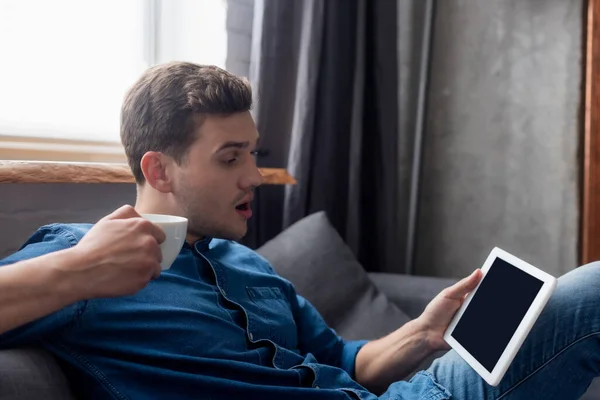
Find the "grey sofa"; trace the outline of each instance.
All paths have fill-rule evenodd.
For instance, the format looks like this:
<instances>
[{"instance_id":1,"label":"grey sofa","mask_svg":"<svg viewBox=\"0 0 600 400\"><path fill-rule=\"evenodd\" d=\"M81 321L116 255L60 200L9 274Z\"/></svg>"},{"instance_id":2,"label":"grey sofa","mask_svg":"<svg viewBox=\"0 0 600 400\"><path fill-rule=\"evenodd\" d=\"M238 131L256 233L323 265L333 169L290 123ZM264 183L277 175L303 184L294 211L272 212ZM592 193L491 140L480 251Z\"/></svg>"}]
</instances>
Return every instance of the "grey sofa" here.
<instances>
[{"instance_id":1,"label":"grey sofa","mask_svg":"<svg viewBox=\"0 0 600 400\"><path fill-rule=\"evenodd\" d=\"M456 281L449 279L365 272L352 253L329 223L324 213L316 213L300 221L260 248L258 252L268 259L279 274L294 283L299 293L313 303L329 324L342 336L349 339L375 339L392 331L421 313L430 300L444 288ZM24 400L35 399L56 400L75 399L69 388L69 381L51 354L37 348L23 348L0 351L0 400ZM600 399L600 388L591 387L584 399ZM424 368L431 362L430 358L419 367Z\"/></svg>"}]
</instances>

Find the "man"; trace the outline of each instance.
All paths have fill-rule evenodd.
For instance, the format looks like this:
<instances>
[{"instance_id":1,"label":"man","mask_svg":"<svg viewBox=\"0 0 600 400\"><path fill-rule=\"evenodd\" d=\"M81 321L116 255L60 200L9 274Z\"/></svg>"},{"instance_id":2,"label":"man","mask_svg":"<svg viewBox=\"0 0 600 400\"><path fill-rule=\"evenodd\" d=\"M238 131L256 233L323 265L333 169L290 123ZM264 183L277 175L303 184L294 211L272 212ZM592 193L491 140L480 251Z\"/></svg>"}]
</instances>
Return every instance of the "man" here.
<instances>
[{"instance_id":1,"label":"man","mask_svg":"<svg viewBox=\"0 0 600 400\"><path fill-rule=\"evenodd\" d=\"M136 208L123 207L94 225L60 224L40 228L19 251L0 262L0 328L0 345L4 348L38 343L53 353L61 363L77 394L86 399L417 399L578 399L599 370L600 290L600 266L585 266L562 277L554 294L502 383L496 388L490 387L452 351L408 381L402 381L424 358L446 347L442 334L464 298L481 280L480 270L438 294L421 316L375 342L345 341L328 328L316 310L294 291L292 284L276 275L264 258L234 242L245 234L254 190L262 182L253 155L259 137L249 111L253 100L248 82L217 68L186 63L172 63L150 68L127 93L122 110L121 137L138 189ZM139 217L139 213L158 213L185 216L190 221L185 245L171 268L161 273L159 244L165 236L157 227Z\"/></svg>"}]
</instances>

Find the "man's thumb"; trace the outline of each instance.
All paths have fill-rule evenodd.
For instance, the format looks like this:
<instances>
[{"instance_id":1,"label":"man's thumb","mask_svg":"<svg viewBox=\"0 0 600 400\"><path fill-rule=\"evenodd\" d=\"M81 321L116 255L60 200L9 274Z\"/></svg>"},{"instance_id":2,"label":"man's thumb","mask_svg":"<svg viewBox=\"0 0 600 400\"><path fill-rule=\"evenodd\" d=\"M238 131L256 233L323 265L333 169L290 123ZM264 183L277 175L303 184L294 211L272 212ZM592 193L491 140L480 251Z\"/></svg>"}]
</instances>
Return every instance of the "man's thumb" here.
<instances>
[{"instance_id":1,"label":"man's thumb","mask_svg":"<svg viewBox=\"0 0 600 400\"><path fill-rule=\"evenodd\" d=\"M461 299L467 294L476 288L482 278L482 273L480 269L476 269L472 274L464 278L458 282L454 285L450 287L447 293L447 297L455 299Z\"/></svg>"},{"instance_id":2,"label":"man's thumb","mask_svg":"<svg viewBox=\"0 0 600 400\"><path fill-rule=\"evenodd\" d=\"M105 220L123 219L140 217L140 216L137 212L132 206L128 205L124 205L102 219Z\"/></svg>"}]
</instances>

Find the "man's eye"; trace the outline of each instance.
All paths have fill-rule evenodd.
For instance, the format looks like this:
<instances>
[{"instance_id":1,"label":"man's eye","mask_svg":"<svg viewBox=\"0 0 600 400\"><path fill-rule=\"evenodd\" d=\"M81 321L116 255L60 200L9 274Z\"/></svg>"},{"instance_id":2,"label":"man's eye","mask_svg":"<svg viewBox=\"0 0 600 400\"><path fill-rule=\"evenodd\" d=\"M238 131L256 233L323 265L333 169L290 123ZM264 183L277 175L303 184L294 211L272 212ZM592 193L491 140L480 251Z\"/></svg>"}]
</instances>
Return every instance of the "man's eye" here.
<instances>
[{"instance_id":1,"label":"man's eye","mask_svg":"<svg viewBox=\"0 0 600 400\"><path fill-rule=\"evenodd\" d=\"M253 150L255 151L251 151L250 153L253 157L257 157L259 154L258 150Z\"/></svg>"},{"instance_id":2,"label":"man's eye","mask_svg":"<svg viewBox=\"0 0 600 400\"><path fill-rule=\"evenodd\" d=\"M237 158L233 158L226 160L226 164L234 164L237 160Z\"/></svg>"}]
</instances>

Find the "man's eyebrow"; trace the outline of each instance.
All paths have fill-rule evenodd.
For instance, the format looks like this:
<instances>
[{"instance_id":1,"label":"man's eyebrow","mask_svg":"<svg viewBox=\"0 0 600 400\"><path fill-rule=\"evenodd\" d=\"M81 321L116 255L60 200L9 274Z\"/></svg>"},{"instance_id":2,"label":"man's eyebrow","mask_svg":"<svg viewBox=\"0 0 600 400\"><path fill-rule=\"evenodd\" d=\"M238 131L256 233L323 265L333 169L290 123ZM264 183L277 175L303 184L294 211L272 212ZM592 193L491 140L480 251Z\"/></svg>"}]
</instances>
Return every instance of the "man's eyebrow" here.
<instances>
[{"instance_id":1,"label":"man's eyebrow","mask_svg":"<svg viewBox=\"0 0 600 400\"><path fill-rule=\"evenodd\" d=\"M220 152L224 150L232 148L239 149L244 149L249 147L250 146L250 142L249 141L241 142L232 141L228 141L223 144L218 148L216 152Z\"/></svg>"},{"instance_id":2,"label":"man's eyebrow","mask_svg":"<svg viewBox=\"0 0 600 400\"><path fill-rule=\"evenodd\" d=\"M229 149L233 148L236 149L245 149L249 147L251 142L247 141L242 142L232 141L228 141L221 145L215 152L216 153ZM256 145L260 140L260 138L257 138Z\"/></svg>"}]
</instances>

